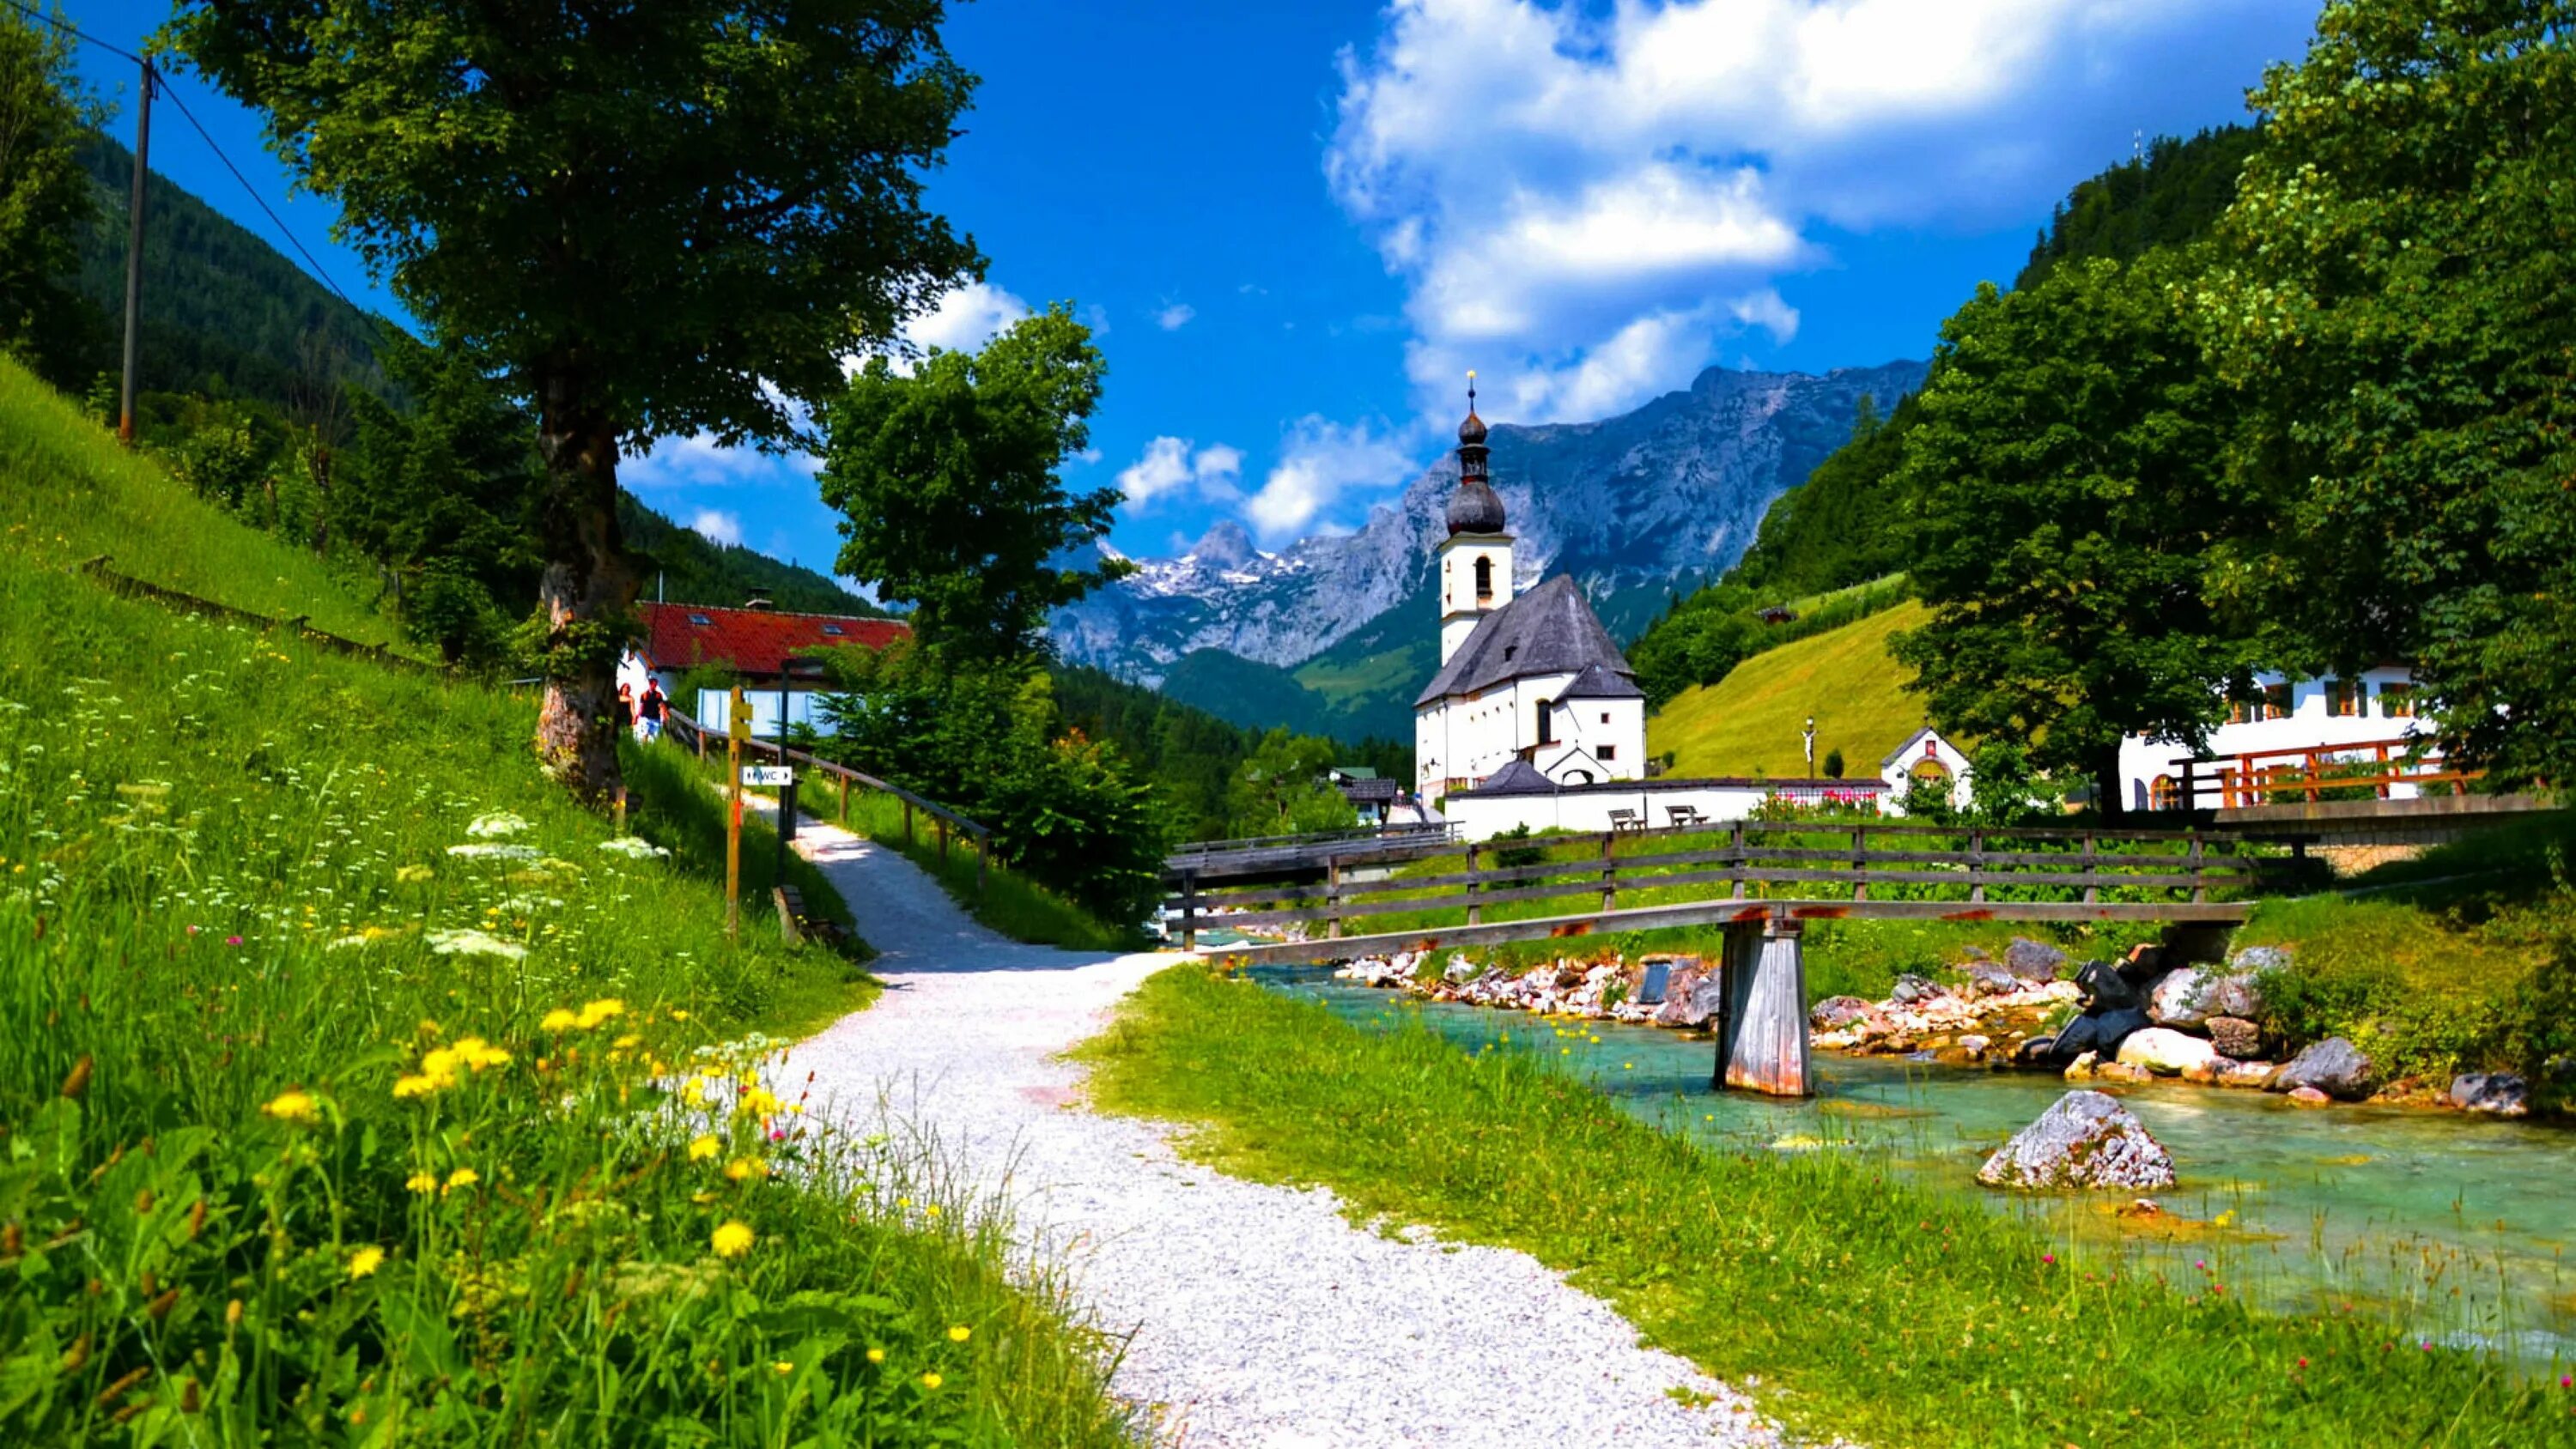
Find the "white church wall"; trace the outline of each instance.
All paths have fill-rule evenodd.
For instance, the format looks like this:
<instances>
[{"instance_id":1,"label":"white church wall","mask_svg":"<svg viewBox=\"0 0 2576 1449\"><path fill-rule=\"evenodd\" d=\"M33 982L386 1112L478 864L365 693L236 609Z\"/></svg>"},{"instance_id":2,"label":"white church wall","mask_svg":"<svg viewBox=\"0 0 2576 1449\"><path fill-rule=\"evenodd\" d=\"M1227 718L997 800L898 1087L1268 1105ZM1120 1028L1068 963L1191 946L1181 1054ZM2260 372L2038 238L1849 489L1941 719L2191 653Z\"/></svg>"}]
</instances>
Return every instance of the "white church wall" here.
<instances>
[{"instance_id":1,"label":"white church wall","mask_svg":"<svg viewBox=\"0 0 2576 1449\"><path fill-rule=\"evenodd\" d=\"M1452 793L1439 808L1465 840L1480 842L1522 826L1539 831L1599 832L1614 829L1611 810L1639 813L1653 829L1669 828L1674 808L1696 810L1704 820L1723 824L1747 818L1766 801L1777 796L1804 803L1884 810L1886 789L1882 781L1862 780L1802 782L1743 779L1641 781L1627 786L1566 787L1550 793L1484 795L1473 792Z\"/></svg>"},{"instance_id":2,"label":"white church wall","mask_svg":"<svg viewBox=\"0 0 2576 1449\"><path fill-rule=\"evenodd\" d=\"M1927 763L1936 763L1948 775L1953 808L1965 808L1970 804L1973 768L1967 756L1942 736L1928 729L1919 732L1882 766L1881 778L1889 793L1888 812L1902 815L1901 801L1912 775Z\"/></svg>"}]
</instances>

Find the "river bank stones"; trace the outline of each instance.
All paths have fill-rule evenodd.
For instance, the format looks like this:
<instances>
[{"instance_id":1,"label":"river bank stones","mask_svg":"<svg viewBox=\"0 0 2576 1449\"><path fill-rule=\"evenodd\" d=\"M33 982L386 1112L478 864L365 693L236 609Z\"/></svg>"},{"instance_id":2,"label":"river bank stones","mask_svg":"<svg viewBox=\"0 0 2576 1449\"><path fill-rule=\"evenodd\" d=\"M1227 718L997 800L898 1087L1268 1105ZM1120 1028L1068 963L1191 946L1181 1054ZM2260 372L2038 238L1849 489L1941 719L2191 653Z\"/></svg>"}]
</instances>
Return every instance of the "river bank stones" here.
<instances>
[{"instance_id":1,"label":"river bank stones","mask_svg":"<svg viewBox=\"0 0 2576 1449\"><path fill-rule=\"evenodd\" d=\"M2452 1105L2467 1112L2508 1117L2522 1117L2529 1113L2529 1091L2525 1079L2514 1073L2479 1073L2458 1075L2450 1086L2448 1096Z\"/></svg>"},{"instance_id":2,"label":"river bank stones","mask_svg":"<svg viewBox=\"0 0 2576 1449\"><path fill-rule=\"evenodd\" d=\"M2345 1037L2330 1037L2304 1048L2273 1078L2273 1090L2293 1092L2310 1088L2328 1097L2346 1101L2359 1101L2368 1097L2376 1084L2376 1070L2370 1059Z\"/></svg>"},{"instance_id":3,"label":"river bank stones","mask_svg":"<svg viewBox=\"0 0 2576 1449\"><path fill-rule=\"evenodd\" d=\"M2065 1188L2135 1190L2168 1188L2176 1181L2171 1156L2131 1112L2111 1097L2095 1090L2070 1091L1998 1150L1977 1173L1980 1183L2020 1189Z\"/></svg>"}]
</instances>

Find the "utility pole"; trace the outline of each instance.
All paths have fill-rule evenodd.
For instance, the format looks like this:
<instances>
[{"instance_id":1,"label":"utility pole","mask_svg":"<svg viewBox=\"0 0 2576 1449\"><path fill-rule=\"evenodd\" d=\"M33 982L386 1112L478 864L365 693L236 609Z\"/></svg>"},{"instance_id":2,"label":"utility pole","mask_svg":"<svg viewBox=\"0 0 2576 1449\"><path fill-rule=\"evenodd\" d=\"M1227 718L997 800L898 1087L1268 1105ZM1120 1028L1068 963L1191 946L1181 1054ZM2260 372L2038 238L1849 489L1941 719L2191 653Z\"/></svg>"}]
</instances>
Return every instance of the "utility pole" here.
<instances>
[{"instance_id":1,"label":"utility pole","mask_svg":"<svg viewBox=\"0 0 2576 1449\"><path fill-rule=\"evenodd\" d=\"M149 120L158 77L149 59L141 61L141 83L138 100L137 128L129 206L129 247L125 297L121 395L118 434L121 442L130 447L135 439L135 411L148 158Z\"/></svg>"},{"instance_id":2,"label":"utility pole","mask_svg":"<svg viewBox=\"0 0 2576 1449\"><path fill-rule=\"evenodd\" d=\"M726 929L729 938L738 935L741 853L740 844L743 806L742 791L742 762L743 746L749 736L751 715L741 687L737 684L731 688L727 760L727 787L729 798L727 841Z\"/></svg>"}]
</instances>

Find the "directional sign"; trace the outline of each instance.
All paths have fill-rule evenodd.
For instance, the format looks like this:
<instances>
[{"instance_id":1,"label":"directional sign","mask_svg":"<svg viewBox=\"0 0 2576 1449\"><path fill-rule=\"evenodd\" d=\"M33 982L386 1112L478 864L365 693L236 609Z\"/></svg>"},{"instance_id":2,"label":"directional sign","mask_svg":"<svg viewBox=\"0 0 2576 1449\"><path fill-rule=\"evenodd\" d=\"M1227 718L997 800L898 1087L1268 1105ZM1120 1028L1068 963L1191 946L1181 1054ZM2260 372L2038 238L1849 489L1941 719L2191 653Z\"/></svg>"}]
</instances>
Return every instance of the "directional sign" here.
<instances>
[{"instance_id":1,"label":"directional sign","mask_svg":"<svg viewBox=\"0 0 2576 1449\"><path fill-rule=\"evenodd\" d=\"M794 767L781 765L743 766L742 779L744 786L773 788L789 786L795 782Z\"/></svg>"}]
</instances>

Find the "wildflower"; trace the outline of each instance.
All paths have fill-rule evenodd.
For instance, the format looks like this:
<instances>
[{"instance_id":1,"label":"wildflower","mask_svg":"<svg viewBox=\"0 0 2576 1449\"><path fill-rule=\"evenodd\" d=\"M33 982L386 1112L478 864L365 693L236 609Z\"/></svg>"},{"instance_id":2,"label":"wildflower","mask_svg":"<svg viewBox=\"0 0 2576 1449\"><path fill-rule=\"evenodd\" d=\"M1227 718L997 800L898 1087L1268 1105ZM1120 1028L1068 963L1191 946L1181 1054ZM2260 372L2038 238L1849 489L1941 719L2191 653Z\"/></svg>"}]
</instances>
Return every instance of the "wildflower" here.
<instances>
[{"instance_id":1,"label":"wildflower","mask_svg":"<svg viewBox=\"0 0 2576 1449\"><path fill-rule=\"evenodd\" d=\"M375 1273L387 1256L381 1247L370 1245L357 1250L348 1263L348 1272L351 1280L362 1279Z\"/></svg>"},{"instance_id":2,"label":"wildflower","mask_svg":"<svg viewBox=\"0 0 2576 1449\"><path fill-rule=\"evenodd\" d=\"M750 1178L765 1177L769 1172L768 1164L758 1159L745 1157L732 1160L724 1169L725 1176L730 1180L740 1182Z\"/></svg>"},{"instance_id":3,"label":"wildflower","mask_svg":"<svg viewBox=\"0 0 2576 1449\"><path fill-rule=\"evenodd\" d=\"M714 1230L710 1240L712 1249L720 1258L738 1258L748 1253L755 1240L754 1232L749 1226L737 1220L729 1220Z\"/></svg>"},{"instance_id":4,"label":"wildflower","mask_svg":"<svg viewBox=\"0 0 2576 1449\"><path fill-rule=\"evenodd\" d=\"M612 1018L624 1014L625 1008L622 1000L615 998L604 998L587 1003L582 1007L575 1024L580 1030L589 1030Z\"/></svg>"},{"instance_id":5,"label":"wildflower","mask_svg":"<svg viewBox=\"0 0 2576 1449\"><path fill-rule=\"evenodd\" d=\"M886 1357L886 1351L882 1347L872 1346L866 1350L866 1359L873 1364L880 1364L884 1362Z\"/></svg>"},{"instance_id":6,"label":"wildflower","mask_svg":"<svg viewBox=\"0 0 2576 1449\"><path fill-rule=\"evenodd\" d=\"M676 1022L684 1022L690 1019L690 1013L683 1009L673 1009L670 1013L670 1019Z\"/></svg>"},{"instance_id":7,"label":"wildflower","mask_svg":"<svg viewBox=\"0 0 2576 1449\"><path fill-rule=\"evenodd\" d=\"M396 883L409 884L424 882L432 878L435 872L427 864L412 864L399 867L395 874Z\"/></svg>"},{"instance_id":8,"label":"wildflower","mask_svg":"<svg viewBox=\"0 0 2576 1449\"><path fill-rule=\"evenodd\" d=\"M238 947L242 945L244 938L236 934L227 936L225 944L231 947Z\"/></svg>"},{"instance_id":9,"label":"wildflower","mask_svg":"<svg viewBox=\"0 0 2576 1449\"><path fill-rule=\"evenodd\" d=\"M965 1343L971 1336L971 1329L965 1325L955 1325L948 1328L947 1335L952 1342Z\"/></svg>"},{"instance_id":10,"label":"wildflower","mask_svg":"<svg viewBox=\"0 0 2576 1449\"><path fill-rule=\"evenodd\" d=\"M720 1150L721 1144L715 1136L710 1134L697 1137L688 1145L688 1158L693 1161L707 1160L715 1156Z\"/></svg>"},{"instance_id":11,"label":"wildflower","mask_svg":"<svg viewBox=\"0 0 2576 1449\"><path fill-rule=\"evenodd\" d=\"M738 1100L736 1109L739 1114L747 1116L767 1116L776 1114L783 1106L782 1101L765 1088L754 1086L745 1091Z\"/></svg>"},{"instance_id":12,"label":"wildflower","mask_svg":"<svg viewBox=\"0 0 2576 1449\"><path fill-rule=\"evenodd\" d=\"M640 1044L642 1039L640 1035L630 1033L616 1038L612 1043L613 1047L620 1050L630 1050Z\"/></svg>"},{"instance_id":13,"label":"wildflower","mask_svg":"<svg viewBox=\"0 0 2576 1449\"><path fill-rule=\"evenodd\" d=\"M429 1076L415 1074L398 1077L391 1094L398 1099L426 1095L436 1090L439 1083Z\"/></svg>"},{"instance_id":14,"label":"wildflower","mask_svg":"<svg viewBox=\"0 0 2576 1449\"><path fill-rule=\"evenodd\" d=\"M943 1377L938 1373L934 1371L923 1373L920 1381L925 1389L934 1390L940 1388L944 1381Z\"/></svg>"},{"instance_id":15,"label":"wildflower","mask_svg":"<svg viewBox=\"0 0 2576 1449\"><path fill-rule=\"evenodd\" d=\"M545 1014L540 1023L541 1029L549 1033L559 1034L577 1028L579 1021L577 1015L569 1009L558 1008Z\"/></svg>"},{"instance_id":16,"label":"wildflower","mask_svg":"<svg viewBox=\"0 0 2576 1449\"><path fill-rule=\"evenodd\" d=\"M2042 1260L2044 1265L2054 1265L2056 1260L2053 1254L2044 1254Z\"/></svg>"},{"instance_id":17,"label":"wildflower","mask_svg":"<svg viewBox=\"0 0 2576 1449\"><path fill-rule=\"evenodd\" d=\"M782 1377L793 1372L794 1366L793 1362L781 1360L773 1364L774 1371Z\"/></svg>"},{"instance_id":18,"label":"wildflower","mask_svg":"<svg viewBox=\"0 0 2576 1449\"><path fill-rule=\"evenodd\" d=\"M445 1190L451 1192L457 1189L474 1185L480 1181L479 1173L469 1167L460 1167L449 1174L444 1183Z\"/></svg>"},{"instance_id":19,"label":"wildflower","mask_svg":"<svg viewBox=\"0 0 2576 1449\"><path fill-rule=\"evenodd\" d=\"M407 1190L416 1194L424 1194L435 1192L439 1186L439 1181L435 1174L424 1172L413 1174L406 1179L405 1185Z\"/></svg>"},{"instance_id":20,"label":"wildflower","mask_svg":"<svg viewBox=\"0 0 2576 1449\"><path fill-rule=\"evenodd\" d=\"M699 1078L692 1078L683 1085L681 1096L684 1103L692 1107L703 1105L705 1098L705 1082Z\"/></svg>"},{"instance_id":21,"label":"wildflower","mask_svg":"<svg viewBox=\"0 0 2576 1449\"><path fill-rule=\"evenodd\" d=\"M318 1105L315 1098L303 1091L291 1089L273 1099L261 1109L264 1114L281 1121L302 1124L311 1124L319 1120Z\"/></svg>"}]
</instances>

